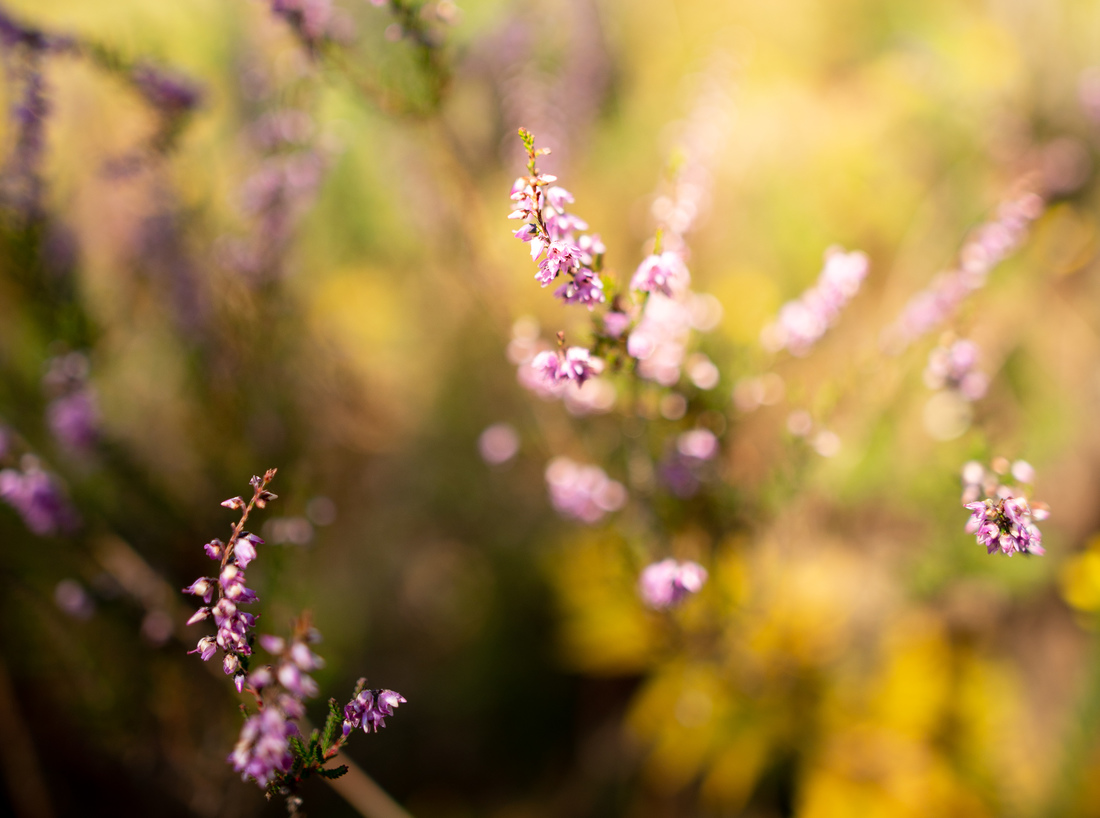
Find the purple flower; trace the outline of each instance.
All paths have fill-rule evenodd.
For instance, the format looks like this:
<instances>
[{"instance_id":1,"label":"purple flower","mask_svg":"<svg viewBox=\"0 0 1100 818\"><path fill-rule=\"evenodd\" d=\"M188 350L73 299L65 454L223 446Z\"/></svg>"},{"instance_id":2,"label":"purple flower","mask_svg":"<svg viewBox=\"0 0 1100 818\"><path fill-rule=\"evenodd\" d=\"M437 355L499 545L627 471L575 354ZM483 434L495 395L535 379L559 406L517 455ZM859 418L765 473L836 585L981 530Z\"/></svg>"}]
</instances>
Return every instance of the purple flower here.
<instances>
[{"instance_id":1,"label":"purple flower","mask_svg":"<svg viewBox=\"0 0 1100 818\"><path fill-rule=\"evenodd\" d=\"M386 689L377 689L373 690L364 690L355 698L348 702L344 709L345 715L343 730L345 737L353 729L361 726L365 733L377 732L379 728L385 727L384 717L392 716L396 707L407 700L397 692Z\"/></svg>"},{"instance_id":2,"label":"purple flower","mask_svg":"<svg viewBox=\"0 0 1100 818\"><path fill-rule=\"evenodd\" d=\"M655 381L664 386L673 386L679 379L692 325L691 310L685 302L655 293L648 298L642 316L627 339L627 352L638 361L638 373L644 378Z\"/></svg>"},{"instance_id":3,"label":"purple flower","mask_svg":"<svg viewBox=\"0 0 1100 818\"><path fill-rule=\"evenodd\" d=\"M677 253L665 252L658 255L651 255L642 261L634 274L631 284L632 289L644 292L658 292L668 297L685 290L690 281L690 277L682 258Z\"/></svg>"},{"instance_id":4,"label":"purple flower","mask_svg":"<svg viewBox=\"0 0 1100 818\"><path fill-rule=\"evenodd\" d=\"M924 381L930 389L953 389L968 400L973 401L983 397L988 387L988 377L977 369L979 349L973 342L964 339L956 341L948 346L941 345L932 350L924 374Z\"/></svg>"},{"instance_id":5,"label":"purple flower","mask_svg":"<svg viewBox=\"0 0 1100 818\"><path fill-rule=\"evenodd\" d=\"M582 252L580 248L570 242L557 240L559 241L551 241L547 249L545 258L539 263L539 271L535 277L544 287L548 285L560 274L568 274L579 268Z\"/></svg>"},{"instance_id":6,"label":"purple flower","mask_svg":"<svg viewBox=\"0 0 1100 818\"><path fill-rule=\"evenodd\" d=\"M814 287L807 290L796 300L788 302L781 308L776 321L766 327L761 334L761 343L773 353L785 349L795 356L805 356L834 322L845 305L858 291L869 267L869 261L864 253L857 251L847 253L833 246L825 253L825 264Z\"/></svg>"},{"instance_id":7,"label":"purple flower","mask_svg":"<svg viewBox=\"0 0 1100 818\"><path fill-rule=\"evenodd\" d=\"M199 653L202 660L207 661L213 656L217 649L217 645L215 639L209 636L204 636L198 642L197 647L193 650L188 652L188 654Z\"/></svg>"},{"instance_id":8,"label":"purple flower","mask_svg":"<svg viewBox=\"0 0 1100 818\"><path fill-rule=\"evenodd\" d=\"M237 604L245 604L257 601L257 597L253 591L244 585L245 578L243 572L235 565L231 564L226 566L222 571L218 580L225 598Z\"/></svg>"},{"instance_id":9,"label":"purple flower","mask_svg":"<svg viewBox=\"0 0 1100 818\"><path fill-rule=\"evenodd\" d=\"M980 486L975 482L967 483L964 500L975 492L983 492L991 495L983 500L975 500L964 505L972 513L965 526L967 532L976 535L977 542L985 547L989 555L997 551L1009 556L1017 553L1044 555L1046 550L1042 547L1042 535L1035 523L1049 517L1049 509L1042 503L1031 504L1026 498L1015 493L1018 489L1000 484L998 480L985 480L987 476L979 464L967 464L963 478L982 481ZM1033 470L1021 469L1025 476L1033 477ZM1006 461L1004 469L1008 468Z\"/></svg>"},{"instance_id":10,"label":"purple flower","mask_svg":"<svg viewBox=\"0 0 1100 818\"><path fill-rule=\"evenodd\" d=\"M622 312L614 311L609 311L604 316L604 329L607 335L616 339L620 338L629 327L631 322L631 317Z\"/></svg>"},{"instance_id":11,"label":"purple flower","mask_svg":"<svg viewBox=\"0 0 1100 818\"><path fill-rule=\"evenodd\" d=\"M256 558L256 545L263 544L263 540L257 536L251 533L245 532L237 540L234 547L234 554L236 565L242 570L246 568L250 562Z\"/></svg>"},{"instance_id":12,"label":"purple flower","mask_svg":"<svg viewBox=\"0 0 1100 818\"><path fill-rule=\"evenodd\" d=\"M887 347L896 352L950 317L968 295L983 287L992 269L1025 240L1028 227L1043 211L1045 204L1042 198L1030 190L1000 202L995 217L971 231L960 253L957 268L937 275L928 287L915 295L908 303L884 337Z\"/></svg>"},{"instance_id":13,"label":"purple flower","mask_svg":"<svg viewBox=\"0 0 1100 818\"><path fill-rule=\"evenodd\" d=\"M298 731L275 707L267 707L261 712L247 719L241 731L238 742L227 760L233 765L234 769L242 774L242 779L253 778L260 787L265 788L278 773L287 773L291 768L294 760L289 748L288 737Z\"/></svg>"},{"instance_id":14,"label":"purple flower","mask_svg":"<svg viewBox=\"0 0 1100 818\"><path fill-rule=\"evenodd\" d=\"M260 636L258 641L265 651L273 655L280 655L286 650L286 643L283 638L272 635L264 634Z\"/></svg>"},{"instance_id":15,"label":"purple flower","mask_svg":"<svg viewBox=\"0 0 1100 818\"><path fill-rule=\"evenodd\" d=\"M313 698L318 694L319 690L317 683L309 676L301 672L300 668L292 662L282 662L276 670L276 678L283 687L298 698Z\"/></svg>"},{"instance_id":16,"label":"purple flower","mask_svg":"<svg viewBox=\"0 0 1100 818\"><path fill-rule=\"evenodd\" d=\"M216 585L214 581L208 578L203 577L194 581L191 585L186 588L182 589L183 593L190 594L202 597L204 602L209 603L212 598Z\"/></svg>"},{"instance_id":17,"label":"purple flower","mask_svg":"<svg viewBox=\"0 0 1100 818\"><path fill-rule=\"evenodd\" d=\"M624 507L627 497L626 489L622 484L609 478L603 470L596 466L579 464L565 457L557 457L548 464L545 474L552 506L563 516L591 524L599 521L606 514Z\"/></svg>"},{"instance_id":18,"label":"purple flower","mask_svg":"<svg viewBox=\"0 0 1100 818\"><path fill-rule=\"evenodd\" d=\"M550 240L555 241L572 242L575 233L588 229L588 224L578 217L572 214L561 212L545 211L544 220Z\"/></svg>"},{"instance_id":19,"label":"purple flower","mask_svg":"<svg viewBox=\"0 0 1100 818\"><path fill-rule=\"evenodd\" d=\"M86 451L94 445L98 437L99 415L95 395L88 387L54 399L47 407L47 423L55 439L65 448L76 451Z\"/></svg>"},{"instance_id":20,"label":"purple flower","mask_svg":"<svg viewBox=\"0 0 1100 818\"><path fill-rule=\"evenodd\" d=\"M572 381L581 386L588 379L602 370L602 360L591 357L589 350L582 347L571 347L564 354L560 351L545 351L535 356L529 365L543 382L549 385L559 384Z\"/></svg>"},{"instance_id":21,"label":"purple flower","mask_svg":"<svg viewBox=\"0 0 1100 818\"><path fill-rule=\"evenodd\" d=\"M220 560L222 555L225 544L219 539L215 539L204 545L204 550L209 557L214 560Z\"/></svg>"},{"instance_id":22,"label":"purple flower","mask_svg":"<svg viewBox=\"0 0 1100 818\"><path fill-rule=\"evenodd\" d=\"M597 304L605 302L602 282L598 275L587 269L581 268L576 271L571 279L556 290L554 295L568 304L579 304L587 307L591 311Z\"/></svg>"},{"instance_id":23,"label":"purple flower","mask_svg":"<svg viewBox=\"0 0 1100 818\"><path fill-rule=\"evenodd\" d=\"M150 105L167 116L177 116L195 108L201 100L201 89L189 79L181 75L172 73L145 63L134 68L131 74L131 81Z\"/></svg>"},{"instance_id":24,"label":"purple flower","mask_svg":"<svg viewBox=\"0 0 1100 818\"><path fill-rule=\"evenodd\" d=\"M697 563L689 561L679 563L671 557L650 565L644 569L639 578L639 592L644 602L648 607L659 610L673 607L681 602L687 597L698 592L706 581L708 575L706 570Z\"/></svg>"},{"instance_id":25,"label":"purple flower","mask_svg":"<svg viewBox=\"0 0 1100 818\"><path fill-rule=\"evenodd\" d=\"M291 661L299 668L304 671L310 671L324 667L324 660L319 656L311 651L306 644L300 641L294 641L291 645L289 652Z\"/></svg>"},{"instance_id":26,"label":"purple flower","mask_svg":"<svg viewBox=\"0 0 1100 818\"><path fill-rule=\"evenodd\" d=\"M62 493L60 486L52 476L41 469L33 459L25 459L24 470L6 469L0 471L0 498L19 513L28 529L38 536L47 536L71 530L77 525L78 516Z\"/></svg>"},{"instance_id":27,"label":"purple flower","mask_svg":"<svg viewBox=\"0 0 1100 818\"><path fill-rule=\"evenodd\" d=\"M681 434L677 439L677 449L681 455L703 461L712 459L718 453L718 442L716 436L707 429L696 429Z\"/></svg>"}]
</instances>

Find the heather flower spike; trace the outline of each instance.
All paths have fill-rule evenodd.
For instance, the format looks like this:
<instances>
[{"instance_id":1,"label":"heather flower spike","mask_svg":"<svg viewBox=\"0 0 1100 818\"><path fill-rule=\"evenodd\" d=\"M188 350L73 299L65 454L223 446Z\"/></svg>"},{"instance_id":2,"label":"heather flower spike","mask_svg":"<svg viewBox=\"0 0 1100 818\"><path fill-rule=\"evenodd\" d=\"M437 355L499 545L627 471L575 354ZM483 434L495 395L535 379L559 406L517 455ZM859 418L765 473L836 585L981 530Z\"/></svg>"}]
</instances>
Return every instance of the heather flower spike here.
<instances>
[{"instance_id":1,"label":"heather flower spike","mask_svg":"<svg viewBox=\"0 0 1100 818\"><path fill-rule=\"evenodd\" d=\"M550 152L545 148L535 149L533 135L522 127L518 132L528 156L528 175L518 178L513 185L511 196L514 208L507 218L524 221L524 225L512 233L515 237L530 245L532 260L539 263L535 277L544 288L561 277L565 282L555 290L555 296L568 304L579 304L591 309L605 301L604 284L597 271L603 248L597 237L576 235L589 227L585 222L565 210L565 205L573 203L574 197L566 189L553 185L557 177L538 171L537 158Z\"/></svg>"},{"instance_id":2,"label":"heather flower spike","mask_svg":"<svg viewBox=\"0 0 1100 818\"><path fill-rule=\"evenodd\" d=\"M207 556L219 562L217 577L200 577L182 592L202 598L204 603L188 621L189 626L213 617L217 633L201 637L192 652L206 662L221 652L222 668L238 693L251 695L257 710L246 718L237 743L227 760L244 779L251 779L271 794L293 796L302 780L312 774L332 779L347 773L347 766L324 767L348 740L347 719L352 718L368 732L376 731L405 698L391 690L364 691L362 679L343 711L332 698L324 728L304 738L295 722L305 717L305 701L319 695L319 684L308 674L323 667L325 662L310 646L320 641L320 634L312 626L308 612L294 622L289 638L267 634L253 637L258 616L239 607L259 601L254 591L246 585L245 570L258 556L263 539L243 529L254 508L263 508L277 496L267 489L277 470L272 469L249 480L254 493L248 502L237 496L221 504L242 513L226 543L217 538L203 545ZM253 666L255 643L272 657L269 664Z\"/></svg>"}]
</instances>

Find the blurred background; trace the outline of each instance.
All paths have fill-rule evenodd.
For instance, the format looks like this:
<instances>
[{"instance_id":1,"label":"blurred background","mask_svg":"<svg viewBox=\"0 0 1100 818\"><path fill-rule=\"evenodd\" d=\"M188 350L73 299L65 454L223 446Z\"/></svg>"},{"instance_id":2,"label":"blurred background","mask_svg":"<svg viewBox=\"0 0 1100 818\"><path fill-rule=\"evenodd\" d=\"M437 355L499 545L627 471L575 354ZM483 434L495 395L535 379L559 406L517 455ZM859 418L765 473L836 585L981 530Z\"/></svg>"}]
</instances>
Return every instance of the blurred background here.
<instances>
[{"instance_id":1,"label":"blurred background","mask_svg":"<svg viewBox=\"0 0 1100 818\"><path fill-rule=\"evenodd\" d=\"M282 633L304 608L324 635L317 721L329 696L346 701L359 675L408 697L382 733L353 740L348 754L416 818L584 816L1100 816L1100 665L1095 636L1100 599L1100 277L1095 164L1100 156L1100 5L1093 0L792 0L728 3L693 0L467 0L375 5L358 0L272 2L4 0L0 20L5 72L0 270L0 496L0 812L21 815L284 815L224 762L240 731L239 698L221 672L184 653L209 629L183 626L194 606L177 592L208 568L201 546L236 521L218 502L246 491L249 476L277 466L276 500L255 523L267 543L249 572L267 631ZM693 161L692 288L708 298L683 378L665 385L617 383L581 407L538 398L517 382L516 367L535 336L585 339L590 316L538 287L526 247L511 237L509 188L523 167L519 125L554 150L542 165L577 197L571 209L603 236L611 276L628 277L644 256L685 144ZM1019 248L941 325L901 346L883 343L907 302L956 261L969 233L1023 186L1048 203ZM1035 497L1051 504L1042 558L988 556L966 531L959 476L963 462L1004 456L1036 467ZM868 253L870 275L836 325L807 358L765 352L758 338L782 305L812 284L831 244ZM628 488L628 506L590 525L560 518L547 498L544 467L556 455L598 465ZM979 401L944 399L922 376L943 331L978 342L989 389ZM667 614L646 610L635 589L640 568L666 555L702 562L711 578L700 595ZM722 451L706 468L668 479L668 442L693 424L717 433ZM326 783L311 780L303 793L307 815L356 815Z\"/></svg>"}]
</instances>

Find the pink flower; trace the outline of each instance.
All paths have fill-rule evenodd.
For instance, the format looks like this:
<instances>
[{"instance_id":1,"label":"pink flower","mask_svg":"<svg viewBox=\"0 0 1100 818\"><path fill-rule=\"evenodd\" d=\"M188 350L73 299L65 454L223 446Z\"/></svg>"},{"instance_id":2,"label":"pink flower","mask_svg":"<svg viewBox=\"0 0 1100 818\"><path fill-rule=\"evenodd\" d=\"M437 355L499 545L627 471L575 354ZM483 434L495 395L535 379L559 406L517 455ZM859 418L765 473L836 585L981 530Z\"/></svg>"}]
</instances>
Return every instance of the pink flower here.
<instances>
[{"instance_id":1,"label":"pink flower","mask_svg":"<svg viewBox=\"0 0 1100 818\"><path fill-rule=\"evenodd\" d=\"M689 596L698 592L706 582L708 575L706 570L698 563L687 561L680 563L671 558L647 566L639 576L639 592L644 602L648 607L658 610L667 609L677 605Z\"/></svg>"},{"instance_id":2,"label":"pink flower","mask_svg":"<svg viewBox=\"0 0 1100 818\"><path fill-rule=\"evenodd\" d=\"M685 289L690 281L690 277L681 257L677 253L667 252L658 255L651 255L642 261L634 274L631 284L632 289L644 292L658 292L668 297Z\"/></svg>"},{"instance_id":3,"label":"pink flower","mask_svg":"<svg viewBox=\"0 0 1100 818\"><path fill-rule=\"evenodd\" d=\"M590 524L597 522L608 513L622 508L627 498L626 489L622 484L610 479L598 466L579 464L565 457L557 457L548 464L545 475L552 505L561 515Z\"/></svg>"}]
</instances>

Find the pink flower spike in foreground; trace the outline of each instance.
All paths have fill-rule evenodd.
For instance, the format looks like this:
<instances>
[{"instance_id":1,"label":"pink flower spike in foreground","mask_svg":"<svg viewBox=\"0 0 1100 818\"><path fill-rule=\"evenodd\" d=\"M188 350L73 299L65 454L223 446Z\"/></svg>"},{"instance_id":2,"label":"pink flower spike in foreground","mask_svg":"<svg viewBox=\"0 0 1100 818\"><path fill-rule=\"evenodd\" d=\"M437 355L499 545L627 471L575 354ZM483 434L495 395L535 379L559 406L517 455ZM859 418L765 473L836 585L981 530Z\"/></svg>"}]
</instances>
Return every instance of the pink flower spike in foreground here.
<instances>
[{"instance_id":1,"label":"pink flower spike in foreground","mask_svg":"<svg viewBox=\"0 0 1100 818\"><path fill-rule=\"evenodd\" d=\"M668 609L677 605L689 596L701 590L708 577L707 571L699 564L691 561L679 562L671 558L650 565L643 570L639 578L639 592L645 605L656 610Z\"/></svg>"}]
</instances>

